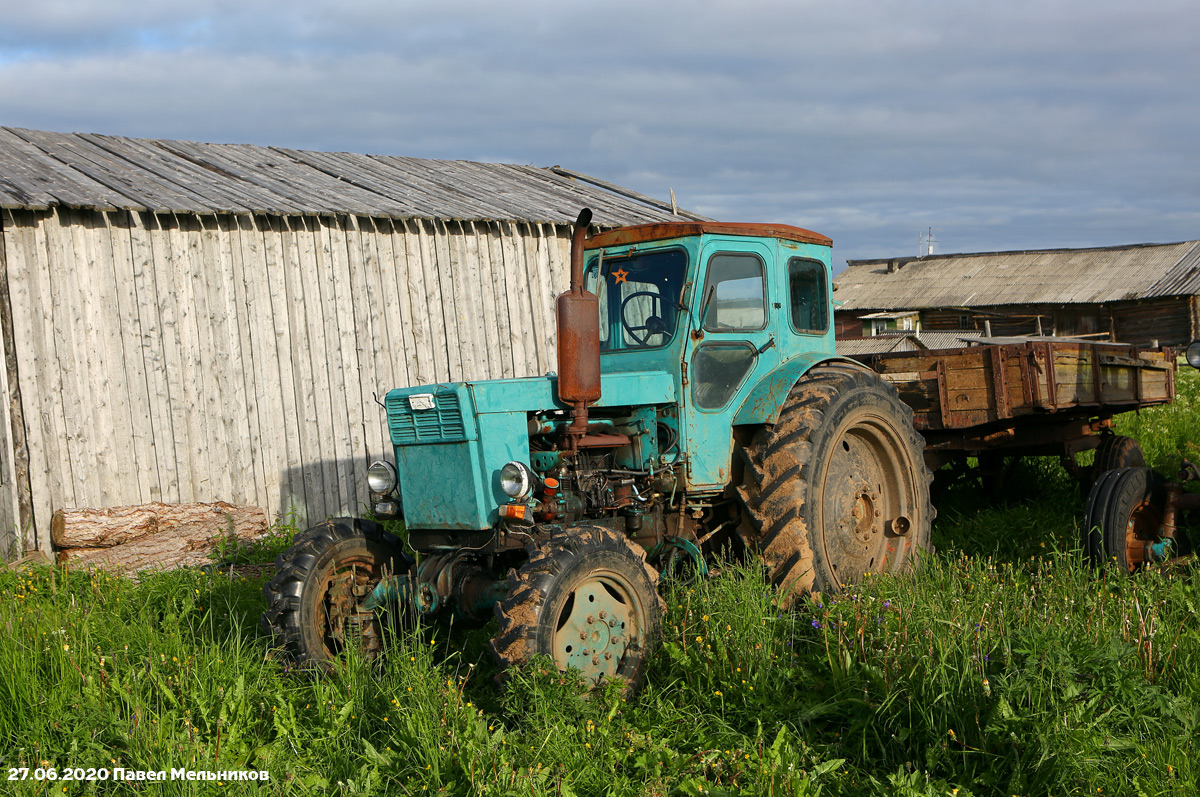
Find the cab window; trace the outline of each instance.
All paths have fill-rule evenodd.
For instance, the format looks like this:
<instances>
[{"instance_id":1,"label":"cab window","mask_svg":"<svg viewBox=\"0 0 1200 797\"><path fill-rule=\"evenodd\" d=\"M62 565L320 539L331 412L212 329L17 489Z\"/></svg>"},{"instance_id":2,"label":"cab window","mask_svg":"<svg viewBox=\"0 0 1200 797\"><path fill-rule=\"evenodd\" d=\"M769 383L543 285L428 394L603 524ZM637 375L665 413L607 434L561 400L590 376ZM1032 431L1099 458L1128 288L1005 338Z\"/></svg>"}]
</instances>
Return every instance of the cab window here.
<instances>
[{"instance_id":1,"label":"cab window","mask_svg":"<svg viewBox=\"0 0 1200 797\"><path fill-rule=\"evenodd\" d=\"M757 255L746 253L718 253L710 258L702 302L706 303L704 329L716 332L741 331L763 329L766 319L763 262Z\"/></svg>"},{"instance_id":2,"label":"cab window","mask_svg":"<svg viewBox=\"0 0 1200 797\"><path fill-rule=\"evenodd\" d=\"M590 263L584 286L598 296L600 319L600 350L607 351L663 347L671 340L678 326L680 297L688 262L687 254L681 248L652 251Z\"/></svg>"},{"instance_id":3,"label":"cab window","mask_svg":"<svg viewBox=\"0 0 1200 797\"><path fill-rule=\"evenodd\" d=\"M705 343L698 348L692 362L692 387L694 404L700 409L715 410L724 407L737 391L754 364L757 354L755 347L746 343L732 342Z\"/></svg>"},{"instance_id":4,"label":"cab window","mask_svg":"<svg viewBox=\"0 0 1200 797\"><path fill-rule=\"evenodd\" d=\"M796 332L807 334L818 334L828 330L829 318L825 270L823 264L814 260L796 257L789 260L788 270L791 325Z\"/></svg>"}]
</instances>

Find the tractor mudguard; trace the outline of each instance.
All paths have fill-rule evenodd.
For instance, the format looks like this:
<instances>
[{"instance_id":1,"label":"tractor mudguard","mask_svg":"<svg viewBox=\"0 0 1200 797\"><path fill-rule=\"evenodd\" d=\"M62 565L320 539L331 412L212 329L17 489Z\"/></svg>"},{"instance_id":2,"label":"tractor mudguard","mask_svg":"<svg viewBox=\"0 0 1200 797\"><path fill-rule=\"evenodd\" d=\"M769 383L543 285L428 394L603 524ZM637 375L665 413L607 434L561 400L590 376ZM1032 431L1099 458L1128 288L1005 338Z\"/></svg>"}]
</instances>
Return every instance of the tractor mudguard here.
<instances>
[{"instance_id":1,"label":"tractor mudguard","mask_svg":"<svg viewBox=\"0 0 1200 797\"><path fill-rule=\"evenodd\" d=\"M751 390L733 418L733 425L775 423L792 388L800 378L816 365L829 362L844 362L863 368L862 364L849 358L817 352L796 356L782 364L774 371L760 380Z\"/></svg>"}]
</instances>

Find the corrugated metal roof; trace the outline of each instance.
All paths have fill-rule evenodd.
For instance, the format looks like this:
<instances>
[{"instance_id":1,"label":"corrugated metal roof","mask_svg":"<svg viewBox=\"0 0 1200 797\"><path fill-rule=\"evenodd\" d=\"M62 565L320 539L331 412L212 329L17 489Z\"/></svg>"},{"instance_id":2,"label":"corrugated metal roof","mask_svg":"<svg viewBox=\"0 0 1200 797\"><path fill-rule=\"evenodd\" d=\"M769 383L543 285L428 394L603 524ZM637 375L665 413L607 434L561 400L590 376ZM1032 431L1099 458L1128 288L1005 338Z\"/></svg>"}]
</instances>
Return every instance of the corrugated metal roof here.
<instances>
[{"instance_id":1,"label":"corrugated metal roof","mask_svg":"<svg viewBox=\"0 0 1200 797\"><path fill-rule=\"evenodd\" d=\"M1164 276L1148 289L1147 297L1155 297L1200 294L1200 241L1197 241Z\"/></svg>"},{"instance_id":2,"label":"corrugated metal roof","mask_svg":"<svg viewBox=\"0 0 1200 797\"><path fill-rule=\"evenodd\" d=\"M982 331L961 330L963 331L910 332L861 338L838 339L835 343L837 353L844 356L883 353L894 351L906 351L962 348L982 339Z\"/></svg>"},{"instance_id":3,"label":"corrugated metal roof","mask_svg":"<svg viewBox=\"0 0 1200 797\"><path fill-rule=\"evenodd\" d=\"M1099 303L1200 292L1200 253L1196 241L1165 244L1142 244L1117 247L942 255L913 258L849 261L848 268L836 278L841 310L891 310L945 307L972 307L1017 304L1058 304ZM1193 289L1171 292L1173 286L1188 286ZM889 262L899 266L889 273Z\"/></svg>"},{"instance_id":4,"label":"corrugated metal roof","mask_svg":"<svg viewBox=\"0 0 1200 797\"><path fill-rule=\"evenodd\" d=\"M661 221L707 220L704 216L673 209L671 205L563 168L295 150L284 148L128 138L89 134L68 134L0 127L0 208L39 210L59 206L88 209L194 213L260 213L290 215L350 214L375 217L572 224L581 206L591 207L597 226L610 227Z\"/></svg>"}]
</instances>

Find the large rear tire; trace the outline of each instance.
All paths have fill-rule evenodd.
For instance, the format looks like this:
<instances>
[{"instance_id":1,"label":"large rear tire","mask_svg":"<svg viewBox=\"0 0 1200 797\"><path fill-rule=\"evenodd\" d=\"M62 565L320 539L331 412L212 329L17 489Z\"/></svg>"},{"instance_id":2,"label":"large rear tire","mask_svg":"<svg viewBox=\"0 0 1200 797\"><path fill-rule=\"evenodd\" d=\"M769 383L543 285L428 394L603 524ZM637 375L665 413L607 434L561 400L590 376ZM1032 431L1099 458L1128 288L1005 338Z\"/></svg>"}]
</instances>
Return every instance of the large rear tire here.
<instances>
[{"instance_id":1,"label":"large rear tire","mask_svg":"<svg viewBox=\"0 0 1200 797\"><path fill-rule=\"evenodd\" d=\"M502 667L520 666L539 654L553 659L560 669L576 668L593 687L605 680L624 680L628 693L637 690L644 679L647 659L659 642L662 606L656 590L657 574L622 536L604 527L580 524L539 543L530 543L530 558L519 570L509 571L507 597L494 608L500 626L491 646Z\"/></svg>"},{"instance_id":2,"label":"large rear tire","mask_svg":"<svg viewBox=\"0 0 1200 797\"><path fill-rule=\"evenodd\" d=\"M260 621L261 627L297 666L302 668L325 667L350 646L366 657L371 659L382 652L383 630L377 614L359 609L361 601L384 576L407 571L412 562L403 553L396 538L386 534L379 524L359 519L339 518L329 520L298 535L292 547L276 559L276 574L263 590L268 606Z\"/></svg>"},{"instance_id":3,"label":"large rear tire","mask_svg":"<svg viewBox=\"0 0 1200 797\"><path fill-rule=\"evenodd\" d=\"M793 387L776 423L759 431L744 452L744 477L739 492L751 524L750 539L757 544L768 566L770 579L780 590L783 606L810 591L836 591L872 572L896 572L910 565L915 550L928 548L933 509L929 499L930 473L923 462L924 441L912 426L912 410L900 401L895 389L869 370L846 363L828 363L814 368Z\"/></svg>"}]
</instances>

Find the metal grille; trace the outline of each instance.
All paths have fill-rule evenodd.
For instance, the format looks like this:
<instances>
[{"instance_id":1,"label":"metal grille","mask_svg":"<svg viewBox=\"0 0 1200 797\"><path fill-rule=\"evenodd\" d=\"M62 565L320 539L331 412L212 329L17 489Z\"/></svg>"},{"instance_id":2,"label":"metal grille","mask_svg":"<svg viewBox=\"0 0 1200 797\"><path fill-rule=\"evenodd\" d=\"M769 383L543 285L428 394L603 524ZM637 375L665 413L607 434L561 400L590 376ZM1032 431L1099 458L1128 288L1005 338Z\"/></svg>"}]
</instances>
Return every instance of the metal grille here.
<instances>
[{"instance_id":1,"label":"metal grille","mask_svg":"<svg viewBox=\"0 0 1200 797\"><path fill-rule=\"evenodd\" d=\"M439 392L434 395L434 408L413 410L410 405L409 396L389 396L387 400L387 414L393 445L462 441L466 439L466 429L460 406L458 394L454 392Z\"/></svg>"}]
</instances>

